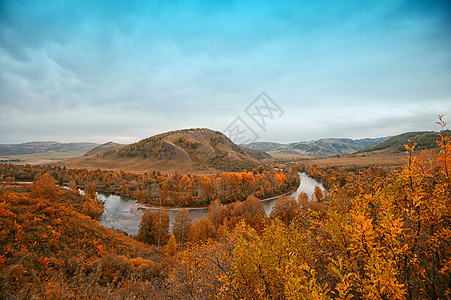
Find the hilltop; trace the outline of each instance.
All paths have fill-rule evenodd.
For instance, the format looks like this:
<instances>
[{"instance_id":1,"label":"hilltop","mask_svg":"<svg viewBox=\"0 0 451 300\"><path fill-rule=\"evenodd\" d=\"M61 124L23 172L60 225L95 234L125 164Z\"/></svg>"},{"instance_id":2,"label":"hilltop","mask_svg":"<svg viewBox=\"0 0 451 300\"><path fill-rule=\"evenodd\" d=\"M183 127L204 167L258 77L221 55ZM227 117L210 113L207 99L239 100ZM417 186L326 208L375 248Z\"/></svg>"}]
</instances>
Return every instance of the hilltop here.
<instances>
[{"instance_id":1,"label":"hilltop","mask_svg":"<svg viewBox=\"0 0 451 300\"><path fill-rule=\"evenodd\" d=\"M368 138L360 139L338 138L328 138L305 142L298 142L286 144L263 142L256 142L245 145L247 148L262 150L274 157L278 158L297 157L324 157L336 155L345 155L354 153L358 151L377 144L389 138L387 137L383 137L379 138Z\"/></svg>"},{"instance_id":2,"label":"hilltop","mask_svg":"<svg viewBox=\"0 0 451 300\"><path fill-rule=\"evenodd\" d=\"M154 169L167 172L183 172L214 173L220 171L238 171L255 168L262 164L261 160L272 157L260 150L250 149L234 144L230 139L220 132L202 128L173 131L156 135L129 145L124 145L109 143L99 146L83 156L64 161L58 164L73 167L98 168L142 172Z\"/></svg>"},{"instance_id":3,"label":"hilltop","mask_svg":"<svg viewBox=\"0 0 451 300\"><path fill-rule=\"evenodd\" d=\"M84 152L84 156L96 156L116 149L127 145L111 142L107 142L107 143L100 145L89 151L85 153Z\"/></svg>"}]
</instances>

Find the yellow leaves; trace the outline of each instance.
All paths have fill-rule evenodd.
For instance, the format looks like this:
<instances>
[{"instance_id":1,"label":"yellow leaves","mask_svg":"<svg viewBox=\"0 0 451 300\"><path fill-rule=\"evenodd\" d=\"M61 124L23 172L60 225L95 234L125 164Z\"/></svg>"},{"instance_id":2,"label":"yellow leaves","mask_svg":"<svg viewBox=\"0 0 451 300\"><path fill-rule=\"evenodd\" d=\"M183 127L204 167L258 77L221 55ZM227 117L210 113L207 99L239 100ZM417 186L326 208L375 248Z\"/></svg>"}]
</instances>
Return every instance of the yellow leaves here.
<instances>
[{"instance_id":1,"label":"yellow leaves","mask_svg":"<svg viewBox=\"0 0 451 300\"><path fill-rule=\"evenodd\" d=\"M274 299L285 296L291 299L304 299L299 297L311 295L314 291L318 291L318 299L327 299L319 296L321 291L327 294L326 286L317 282L314 276L305 276L306 269L313 275L315 270L311 270L306 263L312 259L303 243L303 238L292 228L288 228L280 222L276 222L265 229L261 236L254 230L242 225L235 230L238 235L233 251L232 269L234 275L232 279L228 279L235 290L244 292L243 296L247 298ZM313 292L306 295L306 291Z\"/></svg>"},{"instance_id":2,"label":"yellow leaves","mask_svg":"<svg viewBox=\"0 0 451 300\"><path fill-rule=\"evenodd\" d=\"M353 289L355 283L355 279L358 277L356 273L348 271L344 268L343 263L343 258L338 258L338 261L336 261L332 258L330 258L331 264L330 262L329 268L334 276L339 279L338 283L336 284L332 293L336 297L334 298L345 300L352 299L353 297L351 293Z\"/></svg>"},{"instance_id":3,"label":"yellow leaves","mask_svg":"<svg viewBox=\"0 0 451 300\"><path fill-rule=\"evenodd\" d=\"M398 271L395 262L388 260L378 253L374 253L369 259L366 265L366 274L367 278L360 278L361 283L360 287L364 293L367 299L383 299L387 297L391 299L402 299L405 292L403 289L403 284L399 284L397 279Z\"/></svg>"},{"instance_id":4,"label":"yellow leaves","mask_svg":"<svg viewBox=\"0 0 451 300\"><path fill-rule=\"evenodd\" d=\"M174 234L171 234L171 235L166 246L165 247L166 253L170 256L174 256L177 250L178 245L177 244Z\"/></svg>"},{"instance_id":5,"label":"yellow leaves","mask_svg":"<svg viewBox=\"0 0 451 300\"><path fill-rule=\"evenodd\" d=\"M329 294L330 290L327 284L322 284L317 281L316 274L315 270L306 265L298 267L297 272L288 274L288 279L285 285L285 295L287 299L292 300L311 300L309 299L326 300L331 299L328 294Z\"/></svg>"}]
</instances>

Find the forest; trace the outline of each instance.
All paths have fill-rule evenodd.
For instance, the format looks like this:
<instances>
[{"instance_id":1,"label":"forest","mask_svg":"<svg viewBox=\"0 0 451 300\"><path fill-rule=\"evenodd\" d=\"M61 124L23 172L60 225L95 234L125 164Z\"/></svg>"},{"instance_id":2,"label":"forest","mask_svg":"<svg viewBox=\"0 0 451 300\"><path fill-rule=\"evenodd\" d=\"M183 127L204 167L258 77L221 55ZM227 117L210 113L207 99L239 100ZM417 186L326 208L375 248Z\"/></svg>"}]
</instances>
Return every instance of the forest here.
<instances>
[{"instance_id":1,"label":"forest","mask_svg":"<svg viewBox=\"0 0 451 300\"><path fill-rule=\"evenodd\" d=\"M76 170L52 167L1 165L2 186L0 192L0 271L0 298L13 299L317 299L449 299L451 295L450 247L451 151L450 136L443 130L437 140L438 149L415 152L415 143L406 146L406 163L396 169L388 170L375 167L359 170L322 169L310 166L296 166L287 171L262 167L249 172L216 174L209 176L150 173L136 174L94 170ZM193 222L185 209L177 212L171 234L169 230L169 218L164 209L144 212L138 235L134 237L100 226L97 221L102 212L102 205L96 200L95 191L109 192L133 196L143 203L177 206L209 205L207 217ZM317 190L311 200L302 193L298 199L288 196L279 198L270 216L266 217L260 199L295 188L298 169L323 180L329 191L324 194ZM13 181L33 181L33 184L20 184ZM83 188L86 192L81 196L77 188ZM447 125L441 121L442 129Z\"/></svg>"},{"instance_id":2,"label":"forest","mask_svg":"<svg viewBox=\"0 0 451 300\"><path fill-rule=\"evenodd\" d=\"M173 207L184 207L207 206L213 201L217 199L223 203L230 203L238 200L242 201L252 194L256 197L262 199L272 197L292 191L299 185L299 179L297 168L291 168L284 172L271 166L266 168L261 166L251 171L218 173L206 176L189 173L184 175L176 173L172 174L164 174L154 170L147 173L134 173L80 169L67 169L66 167L54 166L0 164L0 181L10 182L19 181L31 181L45 173L49 174L56 180L59 185L91 190L95 190L102 193L133 197L139 202L144 204Z\"/></svg>"}]
</instances>

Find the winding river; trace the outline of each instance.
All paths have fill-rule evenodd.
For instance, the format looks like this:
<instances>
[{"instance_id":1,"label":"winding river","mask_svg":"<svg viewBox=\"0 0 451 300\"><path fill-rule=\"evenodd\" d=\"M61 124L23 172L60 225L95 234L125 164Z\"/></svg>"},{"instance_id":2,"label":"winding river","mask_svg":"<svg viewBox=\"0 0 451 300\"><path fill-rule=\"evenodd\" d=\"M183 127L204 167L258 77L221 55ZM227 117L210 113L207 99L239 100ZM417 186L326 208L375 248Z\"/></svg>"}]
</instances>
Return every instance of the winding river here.
<instances>
[{"instance_id":1,"label":"winding river","mask_svg":"<svg viewBox=\"0 0 451 300\"><path fill-rule=\"evenodd\" d=\"M99 224L109 228L119 229L131 235L137 235L140 221L145 209L156 209L136 202L136 200L116 195L97 194L100 201L104 202L104 212L99 223ZM300 193L305 192L310 198L312 195L316 185L324 190L323 184L304 173L299 173L301 183L297 190L296 190L289 195L297 198ZM187 208L192 219L200 219L206 216L208 210L207 206L202 208ZM263 201L265 211L268 217L278 197L274 197ZM184 208L168 208L167 212L170 218L170 226L171 228L176 212Z\"/></svg>"}]
</instances>

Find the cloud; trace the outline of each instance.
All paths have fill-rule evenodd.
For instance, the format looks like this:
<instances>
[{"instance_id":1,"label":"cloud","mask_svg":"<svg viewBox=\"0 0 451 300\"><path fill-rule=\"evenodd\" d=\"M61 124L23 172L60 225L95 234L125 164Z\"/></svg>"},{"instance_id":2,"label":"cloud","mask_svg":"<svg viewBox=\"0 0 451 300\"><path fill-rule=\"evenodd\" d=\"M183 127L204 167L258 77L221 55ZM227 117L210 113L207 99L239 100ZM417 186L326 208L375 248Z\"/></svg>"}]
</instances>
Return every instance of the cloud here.
<instances>
[{"instance_id":1,"label":"cloud","mask_svg":"<svg viewBox=\"0 0 451 300\"><path fill-rule=\"evenodd\" d=\"M10 1L0 2L0 117L0 143L48 139L114 140L115 136L127 141L172 129L191 127L210 127L220 130L226 127L260 92L265 91L287 110L287 118L274 125L274 134L268 133L261 137L275 140L294 141L300 138L315 138L331 136L363 136L412 127L406 112L411 108L424 107L417 112L418 120L425 120L437 113L450 114L451 72L450 5L445 1L388 1L380 2L350 1L343 3L327 1L304 2L288 1L278 4L249 1L208 2L204 1L162 3L135 1ZM352 124L357 114L370 116L357 127ZM391 104L400 108L392 115L388 109ZM379 130L389 123L392 129ZM419 131L426 124L417 122Z\"/></svg>"}]
</instances>

